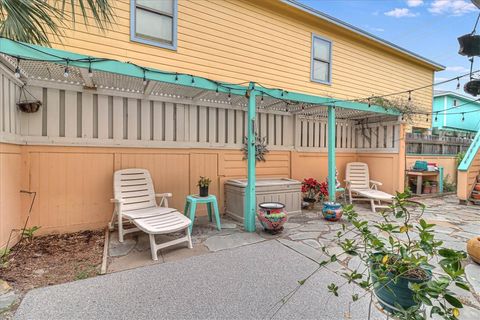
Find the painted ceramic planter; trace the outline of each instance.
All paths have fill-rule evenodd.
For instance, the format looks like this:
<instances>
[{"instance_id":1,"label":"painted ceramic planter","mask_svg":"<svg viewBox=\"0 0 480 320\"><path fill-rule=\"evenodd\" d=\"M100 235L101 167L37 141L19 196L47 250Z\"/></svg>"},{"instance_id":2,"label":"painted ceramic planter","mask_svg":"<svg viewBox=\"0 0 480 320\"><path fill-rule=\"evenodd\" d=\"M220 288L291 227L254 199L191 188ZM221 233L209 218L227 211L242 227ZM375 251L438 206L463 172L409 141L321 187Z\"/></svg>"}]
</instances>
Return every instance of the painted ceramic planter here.
<instances>
[{"instance_id":1,"label":"painted ceramic planter","mask_svg":"<svg viewBox=\"0 0 480 320\"><path fill-rule=\"evenodd\" d=\"M281 203L275 202L267 202L259 204L259 209L257 212L257 217L262 226L264 227L265 231L271 234L276 234L282 231L284 223L287 221L287 213L285 209L285 205Z\"/></svg>"},{"instance_id":2,"label":"painted ceramic planter","mask_svg":"<svg viewBox=\"0 0 480 320\"><path fill-rule=\"evenodd\" d=\"M324 202L323 205L322 213L324 218L329 221L337 221L342 218L343 210L342 206L340 203L332 202Z\"/></svg>"},{"instance_id":3,"label":"painted ceramic planter","mask_svg":"<svg viewBox=\"0 0 480 320\"><path fill-rule=\"evenodd\" d=\"M474 237L467 242L467 252L473 261L479 264L480 264L480 237Z\"/></svg>"}]
</instances>

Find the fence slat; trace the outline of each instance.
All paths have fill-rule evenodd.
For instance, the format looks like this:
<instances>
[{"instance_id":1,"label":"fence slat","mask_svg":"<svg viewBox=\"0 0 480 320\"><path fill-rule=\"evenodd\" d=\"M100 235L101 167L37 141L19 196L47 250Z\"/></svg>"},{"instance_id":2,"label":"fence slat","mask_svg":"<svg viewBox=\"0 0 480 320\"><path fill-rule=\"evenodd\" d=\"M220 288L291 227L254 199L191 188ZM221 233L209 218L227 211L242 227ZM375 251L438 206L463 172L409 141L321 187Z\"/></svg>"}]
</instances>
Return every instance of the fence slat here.
<instances>
[{"instance_id":1,"label":"fence slat","mask_svg":"<svg viewBox=\"0 0 480 320\"><path fill-rule=\"evenodd\" d=\"M72 91L65 91L65 137L72 138L77 137L77 93ZM99 118L99 123L101 123L100 120Z\"/></svg>"},{"instance_id":2,"label":"fence slat","mask_svg":"<svg viewBox=\"0 0 480 320\"><path fill-rule=\"evenodd\" d=\"M154 140L161 141L164 139L163 130L164 130L163 126L164 118L163 120L164 107L163 103L158 101L154 101L153 109L154 125L153 131L154 133Z\"/></svg>"},{"instance_id":3,"label":"fence slat","mask_svg":"<svg viewBox=\"0 0 480 320\"><path fill-rule=\"evenodd\" d=\"M123 139L123 128L124 124L123 115L123 98L121 97L114 96L113 99L113 137L118 140Z\"/></svg>"},{"instance_id":4,"label":"fence slat","mask_svg":"<svg viewBox=\"0 0 480 320\"><path fill-rule=\"evenodd\" d=\"M150 140L150 136L151 128L150 129L151 121L151 117L154 116L150 114L150 101L146 100L142 99L144 100L141 100L141 140Z\"/></svg>"}]
</instances>

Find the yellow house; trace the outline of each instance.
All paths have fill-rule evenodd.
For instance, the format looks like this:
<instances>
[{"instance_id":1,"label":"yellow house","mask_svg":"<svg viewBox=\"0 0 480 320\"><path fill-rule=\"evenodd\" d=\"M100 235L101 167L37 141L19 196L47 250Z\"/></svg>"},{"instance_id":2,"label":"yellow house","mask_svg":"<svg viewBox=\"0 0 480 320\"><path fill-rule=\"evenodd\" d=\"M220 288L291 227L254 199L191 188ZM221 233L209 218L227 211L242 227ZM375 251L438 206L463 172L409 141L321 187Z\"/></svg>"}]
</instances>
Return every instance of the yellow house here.
<instances>
[{"instance_id":1,"label":"yellow house","mask_svg":"<svg viewBox=\"0 0 480 320\"><path fill-rule=\"evenodd\" d=\"M37 196L29 224L41 226L41 232L64 232L105 226L111 215L112 177L115 170L131 167L149 168L159 192L168 191L174 194L172 205L182 209L186 195L196 192L196 181L200 175L213 178L212 190L223 204L223 185L226 180L246 176L246 166L241 149L248 125L245 99L221 83L245 87L249 82L281 93L273 97L265 94L258 97L256 132L267 140L269 151L266 162L257 163L257 176L262 177L286 177L301 179L312 176L323 181L327 175L326 113L311 104L290 104L287 97L290 92L324 97L342 102L432 85L435 71L443 70L443 66L332 17L292 0L166 0L156 2L117 0L115 6L116 22L103 34L93 25L76 24L75 28L66 29L62 42L52 39L54 50L38 48L45 60L32 61L8 51L16 45L0 38L1 99L0 104L0 246L4 246L11 229L19 228L25 217L32 196L18 190L36 192ZM373 179L383 181L386 192L403 189L405 161L404 135L405 124L398 115L385 115L364 109L346 108L337 108L336 136L337 166L342 181L346 163L356 161L368 162ZM218 85L216 91L177 91L177 87L150 79L154 69L194 82L207 80ZM144 75L133 77L95 69L95 63L103 63L99 58L116 60L138 66ZM24 83L29 94L44 104L34 113L20 112L15 105ZM417 108L430 112L432 105L432 88L413 92L412 99ZM78 54L89 58L55 61L46 51L69 55ZM430 125L424 117L414 118L410 126L429 129Z\"/></svg>"}]
</instances>

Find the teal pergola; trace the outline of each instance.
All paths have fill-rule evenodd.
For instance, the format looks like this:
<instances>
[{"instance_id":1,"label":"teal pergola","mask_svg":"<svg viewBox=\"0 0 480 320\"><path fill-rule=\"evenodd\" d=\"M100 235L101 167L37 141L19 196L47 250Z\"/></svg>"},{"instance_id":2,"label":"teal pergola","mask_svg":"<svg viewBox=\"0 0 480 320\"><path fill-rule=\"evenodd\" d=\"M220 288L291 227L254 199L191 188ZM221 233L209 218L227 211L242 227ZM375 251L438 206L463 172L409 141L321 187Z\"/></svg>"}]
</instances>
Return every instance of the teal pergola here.
<instances>
[{"instance_id":1,"label":"teal pergola","mask_svg":"<svg viewBox=\"0 0 480 320\"><path fill-rule=\"evenodd\" d=\"M335 100L331 98L279 89L267 88L251 81L247 86L218 81L184 73L170 72L140 66L127 62L93 57L56 49L21 43L4 38L0 38L0 61L13 71L21 73L21 79L28 83L30 79L34 80L57 81L67 82L63 76L64 71L69 70L76 82L83 84L82 72L88 71L92 83L101 83L106 88L115 88L106 79L117 76L122 78L126 84L128 91L145 93L145 89L150 83L154 83L156 90L155 94L166 95L170 97L179 97L191 99L210 92L230 103L232 96L245 97L248 123L247 128L247 184L244 223L245 230L251 232L255 231L256 192L255 127L256 112L259 101L268 100L270 106L286 105L285 111L291 113L300 113L306 115L324 115L326 110L328 128L327 132L328 140L328 173L329 201L335 201L336 164L335 147L336 110L340 109L346 115L359 118L370 115L399 117L398 111L375 105L371 105L359 102Z\"/></svg>"}]
</instances>

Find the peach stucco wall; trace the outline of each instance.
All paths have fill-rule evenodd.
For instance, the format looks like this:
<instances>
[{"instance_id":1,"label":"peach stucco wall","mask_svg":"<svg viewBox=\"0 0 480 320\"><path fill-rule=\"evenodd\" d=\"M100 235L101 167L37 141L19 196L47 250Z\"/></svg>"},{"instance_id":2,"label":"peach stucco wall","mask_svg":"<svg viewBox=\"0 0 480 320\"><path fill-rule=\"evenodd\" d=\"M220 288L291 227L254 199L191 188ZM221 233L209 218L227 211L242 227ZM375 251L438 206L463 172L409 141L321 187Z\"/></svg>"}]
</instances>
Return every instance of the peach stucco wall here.
<instances>
[{"instance_id":1,"label":"peach stucco wall","mask_svg":"<svg viewBox=\"0 0 480 320\"><path fill-rule=\"evenodd\" d=\"M219 198L220 206L223 210L223 183L228 179L246 177L246 163L240 150L197 149L173 149L40 146L20 146L0 144L1 181L0 188L0 204L1 212L0 245L4 246L10 230L21 226L28 208L30 197L19 193L20 188L37 192L37 198L29 222L30 226L41 226L39 234L73 231L105 227L111 216L113 208L109 200L112 196L112 178L115 170L133 167L147 168L152 175L157 192L173 192L171 206L182 209L186 195L197 192L196 181L201 174L212 178L211 192ZM266 155L267 161L257 164L257 177L290 177L300 180L306 177L313 177L325 181L327 174L327 154L315 152L272 151ZM398 179L394 173L398 173L398 154L364 154L337 152L337 166L339 170L339 180L343 182L346 163L353 161L363 161L369 164L372 178L385 182L382 190L392 192L398 189Z\"/></svg>"},{"instance_id":2,"label":"peach stucco wall","mask_svg":"<svg viewBox=\"0 0 480 320\"><path fill-rule=\"evenodd\" d=\"M447 156L433 156L411 155L407 155L407 168L412 168L416 160L420 160L435 163L439 166L442 166L444 169L444 177L449 176L449 182L456 182L457 172L456 157L451 155Z\"/></svg>"}]
</instances>

